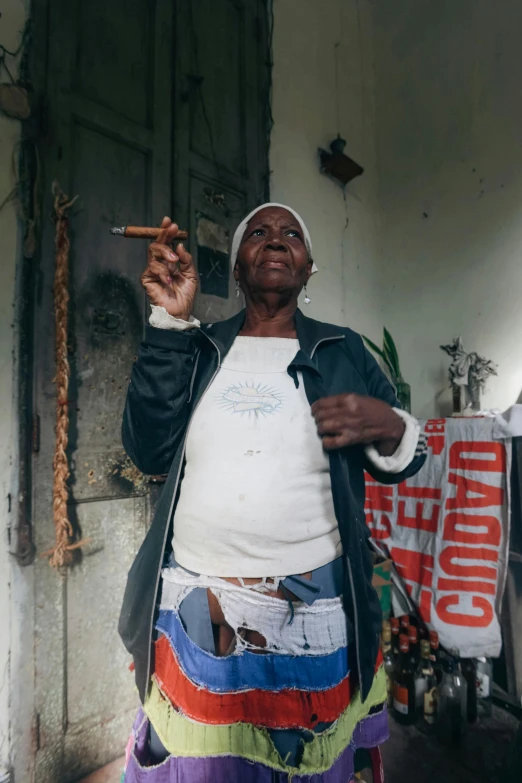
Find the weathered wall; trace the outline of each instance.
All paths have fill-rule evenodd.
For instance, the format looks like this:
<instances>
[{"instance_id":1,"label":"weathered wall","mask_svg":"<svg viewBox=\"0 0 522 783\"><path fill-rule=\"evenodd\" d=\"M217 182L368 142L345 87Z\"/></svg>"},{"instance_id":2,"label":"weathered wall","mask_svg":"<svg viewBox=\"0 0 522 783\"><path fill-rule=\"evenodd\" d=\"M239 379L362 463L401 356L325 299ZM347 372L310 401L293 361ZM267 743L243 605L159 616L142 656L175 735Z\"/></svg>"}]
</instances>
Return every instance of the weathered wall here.
<instances>
[{"instance_id":1,"label":"weathered wall","mask_svg":"<svg viewBox=\"0 0 522 783\"><path fill-rule=\"evenodd\" d=\"M14 201L8 201L0 210L0 252L2 279L0 287L0 627L2 631L0 635L0 771L8 769L10 764L11 737L13 733L11 707L13 700L17 698L12 685L12 676L18 660L19 621L22 615L23 587L18 577L18 568L10 555L10 533L16 523L16 453L17 430L14 381L16 332L15 315L15 272L20 253L20 235ZM13 189L12 156L20 137L20 123L0 113L0 205ZM0 21L0 43L12 52L17 48L26 18L26 3L22 0L12 0L2 5ZM16 78L18 62L8 57L8 67ZM0 75L0 81L8 81L4 70Z\"/></svg>"},{"instance_id":2,"label":"weathered wall","mask_svg":"<svg viewBox=\"0 0 522 783\"><path fill-rule=\"evenodd\" d=\"M451 392L446 390L448 358L438 348L460 333L467 351L474 350L499 363L499 377L490 379L484 405L503 409L516 401L522 388L522 146L521 141L522 89L521 4L515 0L496 5L490 0L403 0L400 8L386 0L372 0L375 38L376 129L381 217L383 320L398 342L406 378L412 385L414 412L422 416L451 411Z\"/></svg>"},{"instance_id":3,"label":"weathered wall","mask_svg":"<svg viewBox=\"0 0 522 783\"><path fill-rule=\"evenodd\" d=\"M369 8L366 0L357 3L353 0L274 0L273 73L273 91L272 110L274 122L270 146L271 198L294 207L303 217L311 233L315 259L320 271L309 283L309 292L312 302L304 311L317 319L348 325L360 331L374 331L379 320L377 310L380 303L377 263L378 243L377 183L374 145L373 62ZM319 172L318 147L326 148L338 132L348 141L345 152L366 168L364 174L347 186L345 195L339 184Z\"/></svg>"},{"instance_id":4,"label":"weathered wall","mask_svg":"<svg viewBox=\"0 0 522 783\"><path fill-rule=\"evenodd\" d=\"M0 626L3 630L0 636L0 770L16 768L16 780L27 780L33 721L32 692L32 614L33 610L32 569L21 569L10 553L16 542L17 507L18 449L17 393L18 379L17 361L18 271L21 258L22 233L18 220L15 201L9 200L0 210L0 256L2 263L2 284L0 288ZM0 112L0 204L10 194L14 186L12 161L16 160L21 127L18 121L8 118ZM12 51L17 50L28 13L29 0L11 0L2 10L0 21L0 43ZM16 79L20 59L7 58L9 69ZM0 78L4 81L5 73Z\"/></svg>"},{"instance_id":5,"label":"weathered wall","mask_svg":"<svg viewBox=\"0 0 522 783\"><path fill-rule=\"evenodd\" d=\"M306 311L321 319L348 324L380 341L383 322L398 341L404 374L412 386L414 412L421 416L451 413L451 395L447 379L448 358L438 348L460 333L468 350L475 350L499 363L499 377L490 379L483 406L504 408L516 401L522 390L522 363L519 359L522 330L522 265L520 261L522 176L520 134L522 52L518 39L522 8L515 0L503 4L500 14L489 0L463 0L457 4L435 0L404 0L400 11L386 0L274 0L273 130L271 140L271 198L289 203L300 211L309 226L320 271L309 286L312 303ZM365 167L364 175L347 186L345 202L341 188L319 172L316 151L339 132L348 140L346 151Z\"/></svg>"}]
</instances>

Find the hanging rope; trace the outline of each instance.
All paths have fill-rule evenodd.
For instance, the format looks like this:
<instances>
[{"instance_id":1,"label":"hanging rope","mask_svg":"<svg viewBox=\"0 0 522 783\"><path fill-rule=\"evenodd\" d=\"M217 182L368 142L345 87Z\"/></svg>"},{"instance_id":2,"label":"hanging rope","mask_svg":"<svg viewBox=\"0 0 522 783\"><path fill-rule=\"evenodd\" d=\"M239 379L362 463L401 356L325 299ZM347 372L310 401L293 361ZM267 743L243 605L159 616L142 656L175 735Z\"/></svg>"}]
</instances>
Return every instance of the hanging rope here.
<instances>
[{"instance_id":1,"label":"hanging rope","mask_svg":"<svg viewBox=\"0 0 522 783\"><path fill-rule=\"evenodd\" d=\"M68 357L68 315L69 293L69 254L68 219L66 213L76 200L77 196L70 200L62 191L57 182L53 182L54 212L56 227L55 245L56 257L54 288L56 372L55 381L57 390L56 409L56 439L53 463L54 476L53 487L53 511L56 539L55 548L43 554L50 556L50 565L58 569L71 564L73 560L72 551L81 546L84 542L74 542L74 533L67 511L69 468L67 454L69 419L68 394L70 371Z\"/></svg>"}]
</instances>

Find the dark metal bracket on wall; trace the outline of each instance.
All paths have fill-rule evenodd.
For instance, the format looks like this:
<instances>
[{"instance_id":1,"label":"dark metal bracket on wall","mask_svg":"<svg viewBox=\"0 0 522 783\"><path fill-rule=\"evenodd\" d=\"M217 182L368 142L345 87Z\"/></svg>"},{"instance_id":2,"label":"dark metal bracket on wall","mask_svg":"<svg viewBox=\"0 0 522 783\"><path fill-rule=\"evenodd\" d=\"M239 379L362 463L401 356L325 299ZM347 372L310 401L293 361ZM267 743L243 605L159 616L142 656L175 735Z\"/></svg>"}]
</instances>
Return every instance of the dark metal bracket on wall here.
<instances>
[{"instance_id":1,"label":"dark metal bracket on wall","mask_svg":"<svg viewBox=\"0 0 522 783\"><path fill-rule=\"evenodd\" d=\"M18 343L16 351L17 367L16 383L18 426L18 482L17 503L13 510L16 514L12 555L20 566L29 566L34 562L36 553L34 542L32 518L32 462L40 447L40 420L33 410L34 299L37 294L39 275L39 244L40 238L39 205L42 197L37 186L40 180L38 146L45 133L46 120L44 108L40 101L35 101L31 115L21 124L21 138L18 155L18 170L24 174L18 180L16 196L25 220L19 226L25 235L16 266L17 311L15 315L18 329ZM26 25L25 46L19 68L19 79L28 87L32 85L31 73L36 71L31 61L34 56L34 43L32 33L32 20Z\"/></svg>"},{"instance_id":2,"label":"dark metal bracket on wall","mask_svg":"<svg viewBox=\"0 0 522 783\"><path fill-rule=\"evenodd\" d=\"M343 187L349 182L363 173L365 169L343 152L347 142L339 136L330 143L330 152L320 148L319 147L318 152L321 164L321 172L335 179L342 184Z\"/></svg>"},{"instance_id":3,"label":"dark metal bracket on wall","mask_svg":"<svg viewBox=\"0 0 522 783\"><path fill-rule=\"evenodd\" d=\"M19 362L18 385L18 420L19 424L18 453L19 458L17 520L15 528L16 543L13 554L20 566L28 566L34 562L36 551L33 540L31 490L32 480L32 458L38 453L40 446L40 417L32 414L33 396L32 392L33 318L32 294L34 287L34 259L24 258L21 265L20 286L21 297L19 303L19 339L18 352Z\"/></svg>"}]
</instances>

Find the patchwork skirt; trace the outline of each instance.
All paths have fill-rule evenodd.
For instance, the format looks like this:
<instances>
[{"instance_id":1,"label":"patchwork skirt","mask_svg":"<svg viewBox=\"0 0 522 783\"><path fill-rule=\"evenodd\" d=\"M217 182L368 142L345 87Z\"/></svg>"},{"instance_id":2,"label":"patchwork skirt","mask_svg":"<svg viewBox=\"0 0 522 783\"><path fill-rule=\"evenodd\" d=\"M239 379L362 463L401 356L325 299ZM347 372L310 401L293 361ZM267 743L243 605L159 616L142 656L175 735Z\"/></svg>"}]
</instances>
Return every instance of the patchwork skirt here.
<instances>
[{"instance_id":1,"label":"patchwork skirt","mask_svg":"<svg viewBox=\"0 0 522 783\"><path fill-rule=\"evenodd\" d=\"M313 571L311 581L296 577L275 581L301 600L288 602L269 594L275 588L265 580L257 586L239 586L221 579L194 575L177 566L164 569L154 654L154 673L147 697L135 720L126 754L125 783L219 783L242 780L263 783L348 783L355 779L358 766L371 767L374 783L382 781L379 745L388 738L385 677L380 660L376 661L375 680L366 701L362 702L350 668L354 658L351 629L343 609L336 574L338 562ZM228 625L235 631L235 646L229 655L216 657L208 606L207 589L216 596ZM266 642L261 650L249 642L245 630L257 631Z\"/></svg>"}]
</instances>

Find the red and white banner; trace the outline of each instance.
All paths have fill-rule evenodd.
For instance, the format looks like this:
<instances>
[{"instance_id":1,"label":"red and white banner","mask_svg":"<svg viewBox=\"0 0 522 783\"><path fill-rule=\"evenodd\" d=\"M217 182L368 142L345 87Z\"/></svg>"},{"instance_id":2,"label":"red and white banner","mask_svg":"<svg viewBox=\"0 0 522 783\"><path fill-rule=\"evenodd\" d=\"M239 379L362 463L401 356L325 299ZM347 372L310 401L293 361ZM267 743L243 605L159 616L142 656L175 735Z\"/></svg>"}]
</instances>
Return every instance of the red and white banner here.
<instances>
[{"instance_id":1,"label":"red and white banner","mask_svg":"<svg viewBox=\"0 0 522 783\"><path fill-rule=\"evenodd\" d=\"M494 419L490 418L431 419L422 424L428 437L428 459L419 474L397 486L386 486L377 483L367 475L366 519L376 545L394 561L396 571L427 626L437 631L442 645L448 649L457 648L461 657L499 656L501 648L501 636L498 616L505 583L508 556L510 511L509 484L511 461L510 441L492 439Z\"/></svg>"}]
</instances>

